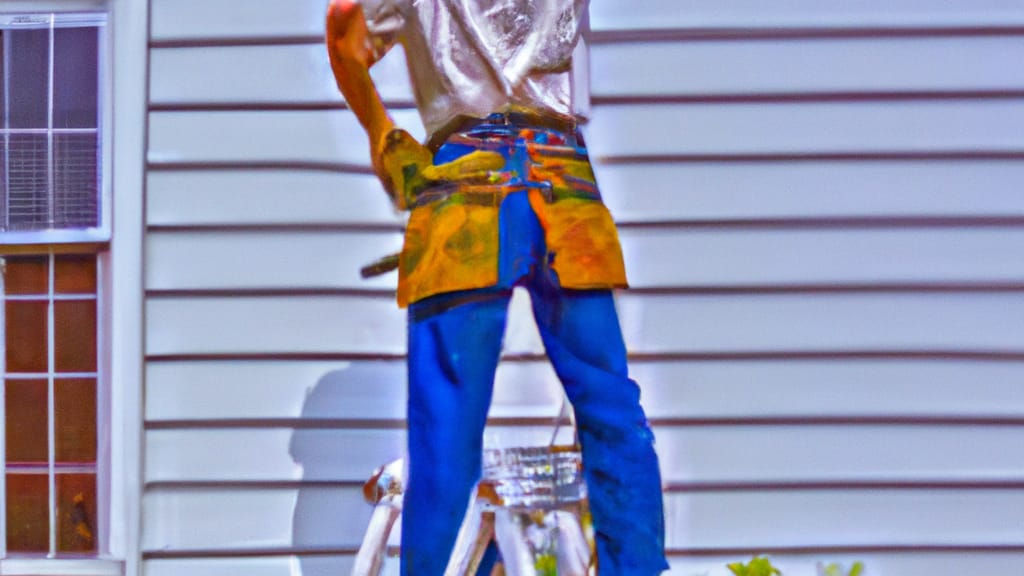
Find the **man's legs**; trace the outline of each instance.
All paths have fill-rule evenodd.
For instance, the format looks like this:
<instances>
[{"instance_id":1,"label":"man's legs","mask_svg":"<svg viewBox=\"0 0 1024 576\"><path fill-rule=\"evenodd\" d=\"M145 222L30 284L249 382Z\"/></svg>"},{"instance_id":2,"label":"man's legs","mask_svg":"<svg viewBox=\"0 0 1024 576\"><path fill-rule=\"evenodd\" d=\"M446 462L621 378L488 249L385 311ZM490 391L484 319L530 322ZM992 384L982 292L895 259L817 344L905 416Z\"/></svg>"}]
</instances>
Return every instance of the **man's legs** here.
<instances>
[{"instance_id":1,"label":"man's legs","mask_svg":"<svg viewBox=\"0 0 1024 576\"><path fill-rule=\"evenodd\" d=\"M560 290L547 283L539 282L530 288L535 316L548 355L574 407L597 542L600 576L648 576L668 569L664 556L664 524L660 472L653 446L654 439L639 401L640 389L627 375L626 351L610 291L582 291Z\"/></svg>"},{"instance_id":2,"label":"man's legs","mask_svg":"<svg viewBox=\"0 0 1024 576\"><path fill-rule=\"evenodd\" d=\"M409 391L408 410L408 482L404 500L402 526L402 574L406 576L441 576L446 567L473 490L481 471L482 437L492 393L494 375L499 358L508 302L508 292L476 291L427 299L410 307L408 334Z\"/></svg>"}]
</instances>

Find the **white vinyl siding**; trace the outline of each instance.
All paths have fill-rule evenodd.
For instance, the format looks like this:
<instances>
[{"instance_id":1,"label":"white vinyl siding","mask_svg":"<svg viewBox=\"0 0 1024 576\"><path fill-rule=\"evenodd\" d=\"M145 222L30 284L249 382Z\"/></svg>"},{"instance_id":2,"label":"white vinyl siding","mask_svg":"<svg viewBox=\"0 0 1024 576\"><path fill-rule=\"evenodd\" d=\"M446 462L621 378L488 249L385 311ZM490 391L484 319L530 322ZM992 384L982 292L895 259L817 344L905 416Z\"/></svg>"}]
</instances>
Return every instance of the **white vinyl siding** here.
<instances>
[{"instance_id":1,"label":"white vinyl siding","mask_svg":"<svg viewBox=\"0 0 1024 576\"><path fill-rule=\"evenodd\" d=\"M756 0L593 1L591 46L592 120L586 131L603 193L618 223L633 290L617 295L621 321L662 459L672 574L726 576L725 563L769 552L787 576L813 576L816 563L865 561L868 576L1010 573L1024 560L1024 530L1018 517L1024 484L1024 273L1024 72L1024 1L779 1L768 11ZM334 87L322 42L323 2L253 1L242 12L226 0L153 0L147 192L144 569L147 575L273 576L347 573L370 511L358 492L370 469L403 453L405 319L393 302L394 275L362 281L357 268L400 247L402 223L370 173L365 136ZM499 442L540 442L559 409L560 391L522 301L515 302L487 438ZM399 123L421 135L399 50L374 70Z\"/></svg>"}]
</instances>

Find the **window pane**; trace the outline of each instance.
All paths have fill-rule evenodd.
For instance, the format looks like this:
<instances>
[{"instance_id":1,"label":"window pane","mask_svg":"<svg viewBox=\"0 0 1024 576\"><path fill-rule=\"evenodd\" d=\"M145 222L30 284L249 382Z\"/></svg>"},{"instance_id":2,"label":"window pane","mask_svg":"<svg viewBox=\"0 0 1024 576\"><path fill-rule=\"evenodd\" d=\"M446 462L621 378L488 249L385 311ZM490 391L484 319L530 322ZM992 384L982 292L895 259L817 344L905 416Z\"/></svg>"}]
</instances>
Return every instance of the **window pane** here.
<instances>
[{"instance_id":1,"label":"window pane","mask_svg":"<svg viewBox=\"0 0 1024 576\"><path fill-rule=\"evenodd\" d=\"M6 463L41 463L45 465L48 461L48 406L47 379L34 380L6 380L5 385L6 421L5 425L6 443Z\"/></svg>"},{"instance_id":2,"label":"window pane","mask_svg":"<svg viewBox=\"0 0 1024 576\"><path fill-rule=\"evenodd\" d=\"M54 139L54 226L58 228L81 228L98 226L98 191L99 136L95 133L89 134L55 134Z\"/></svg>"},{"instance_id":3,"label":"window pane","mask_svg":"<svg viewBox=\"0 0 1024 576\"><path fill-rule=\"evenodd\" d=\"M55 284L55 292L63 294L75 293L80 294L95 294L97 289L96 270L96 255L88 255L62 255L56 257Z\"/></svg>"},{"instance_id":4,"label":"window pane","mask_svg":"<svg viewBox=\"0 0 1024 576\"><path fill-rule=\"evenodd\" d=\"M46 295L48 291L48 256L7 256L4 274L4 283L7 294L28 295Z\"/></svg>"},{"instance_id":5,"label":"window pane","mask_svg":"<svg viewBox=\"0 0 1024 576\"><path fill-rule=\"evenodd\" d=\"M57 28L54 33L54 128L97 128L98 44L98 33L96 27Z\"/></svg>"},{"instance_id":6,"label":"window pane","mask_svg":"<svg viewBox=\"0 0 1024 576\"><path fill-rule=\"evenodd\" d=\"M48 168L47 136L43 134L10 134L8 138L8 173L7 186L9 218L9 230L34 230L48 228L49 214L48 188L49 184Z\"/></svg>"},{"instance_id":7,"label":"window pane","mask_svg":"<svg viewBox=\"0 0 1024 576\"><path fill-rule=\"evenodd\" d=\"M95 553L97 549L95 533L96 519L96 476L92 474L58 474L56 479L57 493L57 552Z\"/></svg>"},{"instance_id":8,"label":"window pane","mask_svg":"<svg viewBox=\"0 0 1024 576\"><path fill-rule=\"evenodd\" d=\"M55 363L57 372L95 372L97 367L96 356L96 300L87 301L59 301L54 303L55 311Z\"/></svg>"},{"instance_id":9,"label":"window pane","mask_svg":"<svg viewBox=\"0 0 1024 576\"><path fill-rule=\"evenodd\" d=\"M9 127L14 128L47 128L47 119L49 71L49 29L44 29L6 30L9 40L8 48L11 52L7 60L10 67L8 79L9 105Z\"/></svg>"},{"instance_id":10,"label":"window pane","mask_svg":"<svg viewBox=\"0 0 1024 576\"><path fill-rule=\"evenodd\" d=\"M9 552L47 552L49 548L49 506L48 475L44 474L6 474L7 548Z\"/></svg>"},{"instance_id":11,"label":"window pane","mask_svg":"<svg viewBox=\"0 0 1024 576\"><path fill-rule=\"evenodd\" d=\"M6 301L6 368L8 372L24 372L47 373L47 302Z\"/></svg>"},{"instance_id":12,"label":"window pane","mask_svg":"<svg viewBox=\"0 0 1024 576\"><path fill-rule=\"evenodd\" d=\"M96 428L97 392L95 379L56 379L55 384L55 459L58 464L91 463L96 462Z\"/></svg>"}]
</instances>

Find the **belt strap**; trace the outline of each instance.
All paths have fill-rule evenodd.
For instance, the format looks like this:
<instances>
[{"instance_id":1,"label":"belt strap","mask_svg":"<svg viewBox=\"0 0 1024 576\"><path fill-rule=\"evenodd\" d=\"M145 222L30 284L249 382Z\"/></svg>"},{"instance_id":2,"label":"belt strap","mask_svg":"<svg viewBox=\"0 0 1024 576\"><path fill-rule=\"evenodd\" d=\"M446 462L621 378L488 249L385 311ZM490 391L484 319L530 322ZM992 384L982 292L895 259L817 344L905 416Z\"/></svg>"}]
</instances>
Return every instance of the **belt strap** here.
<instances>
[{"instance_id":1,"label":"belt strap","mask_svg":"<svg viewBox=\"0 0 1024 576\"><path fill-rule=\"evenodd\" d=\"M432 134L426 144L429 149L435 152L454 134L467 131L482 125L546 128L567 134L574 134L579 126L575 118L529 111L512 110L504 112L495 113L483 118L461 115L457 116Z\"/></svg>"}]
</instances>

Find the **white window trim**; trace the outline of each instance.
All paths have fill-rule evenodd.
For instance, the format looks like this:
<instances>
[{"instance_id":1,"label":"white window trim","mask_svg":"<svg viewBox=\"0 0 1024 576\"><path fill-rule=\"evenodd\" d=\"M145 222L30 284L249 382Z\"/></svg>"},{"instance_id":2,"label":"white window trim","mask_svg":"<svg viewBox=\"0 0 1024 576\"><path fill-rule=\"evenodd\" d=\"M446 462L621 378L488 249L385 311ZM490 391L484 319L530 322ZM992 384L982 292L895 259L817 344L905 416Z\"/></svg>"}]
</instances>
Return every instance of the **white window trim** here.
<instances>
[{"instance_id":1,"label":"white window trim","mask_svg":"<svg viewBox=\"0 0 1024 576\"><path fill-rule=\"evenodd\" d=\"M138 576L141 572L141 519L143 474L144 300L143 262L145 165L148 85L148 46L149 2L134 0L109 0L108 48L112 57L116 55L116 65L108 76L109 102L117 103L107 118L113 120L109 141L118 158L109 179L116 207L111 222L113 230L106 281L111 311L103 320L110 325L105 345L110 347L104 357L110 359L110 462L111 488L108 550L112 557L123 559L123 576Z\"/></svg>"},{"instance_id":2,"label":"white window trim","mask_svg":"<svg viewBox=\"0 0 1024 576\"><path fill-rule=\"evenodd\" d=\"M110 240L112 229L112 187L110 173L112 167L111 114L112 88L109 63L113 58L109 18L97 17L96 12L107 12L102 2L57 2L52 5L46 2L37 2L20 10L9 8L11 4L23 5L23 2L7 3L0 1L0 24L12 25L18 28L50 28L71 25L98 25L100 58L98 72L98 89L100 101L97 124L100 135L101 158L99 167L100 177L98 226L87 228L2 232L3 244L18 245L35 245L65 243L104 243ZM62 22L35 20L19 24L19 11L29 15L61 14ZM50 60L51 75L53 64L53 48L51 44ZM71 9L81 4L86 4L90 7L80 7L76 10ZM52 97L51 93L50 113L52 125ZM54 132L51 125L46 132ZM53 91L52 78L49 90ZM92 12L83 12L79 10L91 10ZM51 171L51 188L53 175Z\"/></svg>"},{"instance_id":3,"label":"white window trim","mask_svg":"<svg viewBox=\"0 0 1024 576\"><path fill-rule=\"evenodd\" d=\"M106 243L111 237L110 229L100 228L83 229L3 232L3 245L40 245L78 243L86 244L93 243Z\"/></svg>"},{"instance_id":4,"label":"white window trim","mask_svg":"<svg viewBox=\"0 0 1024 576\"><path fill-rule=\"evenodd\" d=\"M8 559L0 562L0 576L121 576L124 572L124 562L119 560L103 559Z\"/></svg>"},{"instance_id":5,"label":"white window trim","mask_svg":"<svg viewBox=\"0 0 1024 576\"><path fill-rule=\"evenodd\" d=\"M98 359L111 384L105 389L109 395L99 401L107 403L109 489L105 540L108 556L94 559L0 559L0 575L137 576L141 573L141 549L142 441L143 437L142 408L144 336L143 325L143 252L145 164L149 2L134 0L1 0L0 9L5 12L38 12L46 10L76 12L106 10L109 15L101 81L106 94L101 125L106 135L103 180L107 195L102 216L116 234L110 237L110 251L102 254L98 281L107 295L107 313L97 318L106 337L99 341ZM116 169L111 159L116 148ZM0 330L4 327L0 308ZM110 209L116 201L117 211Z\"/></svg>"}]
</instances>

